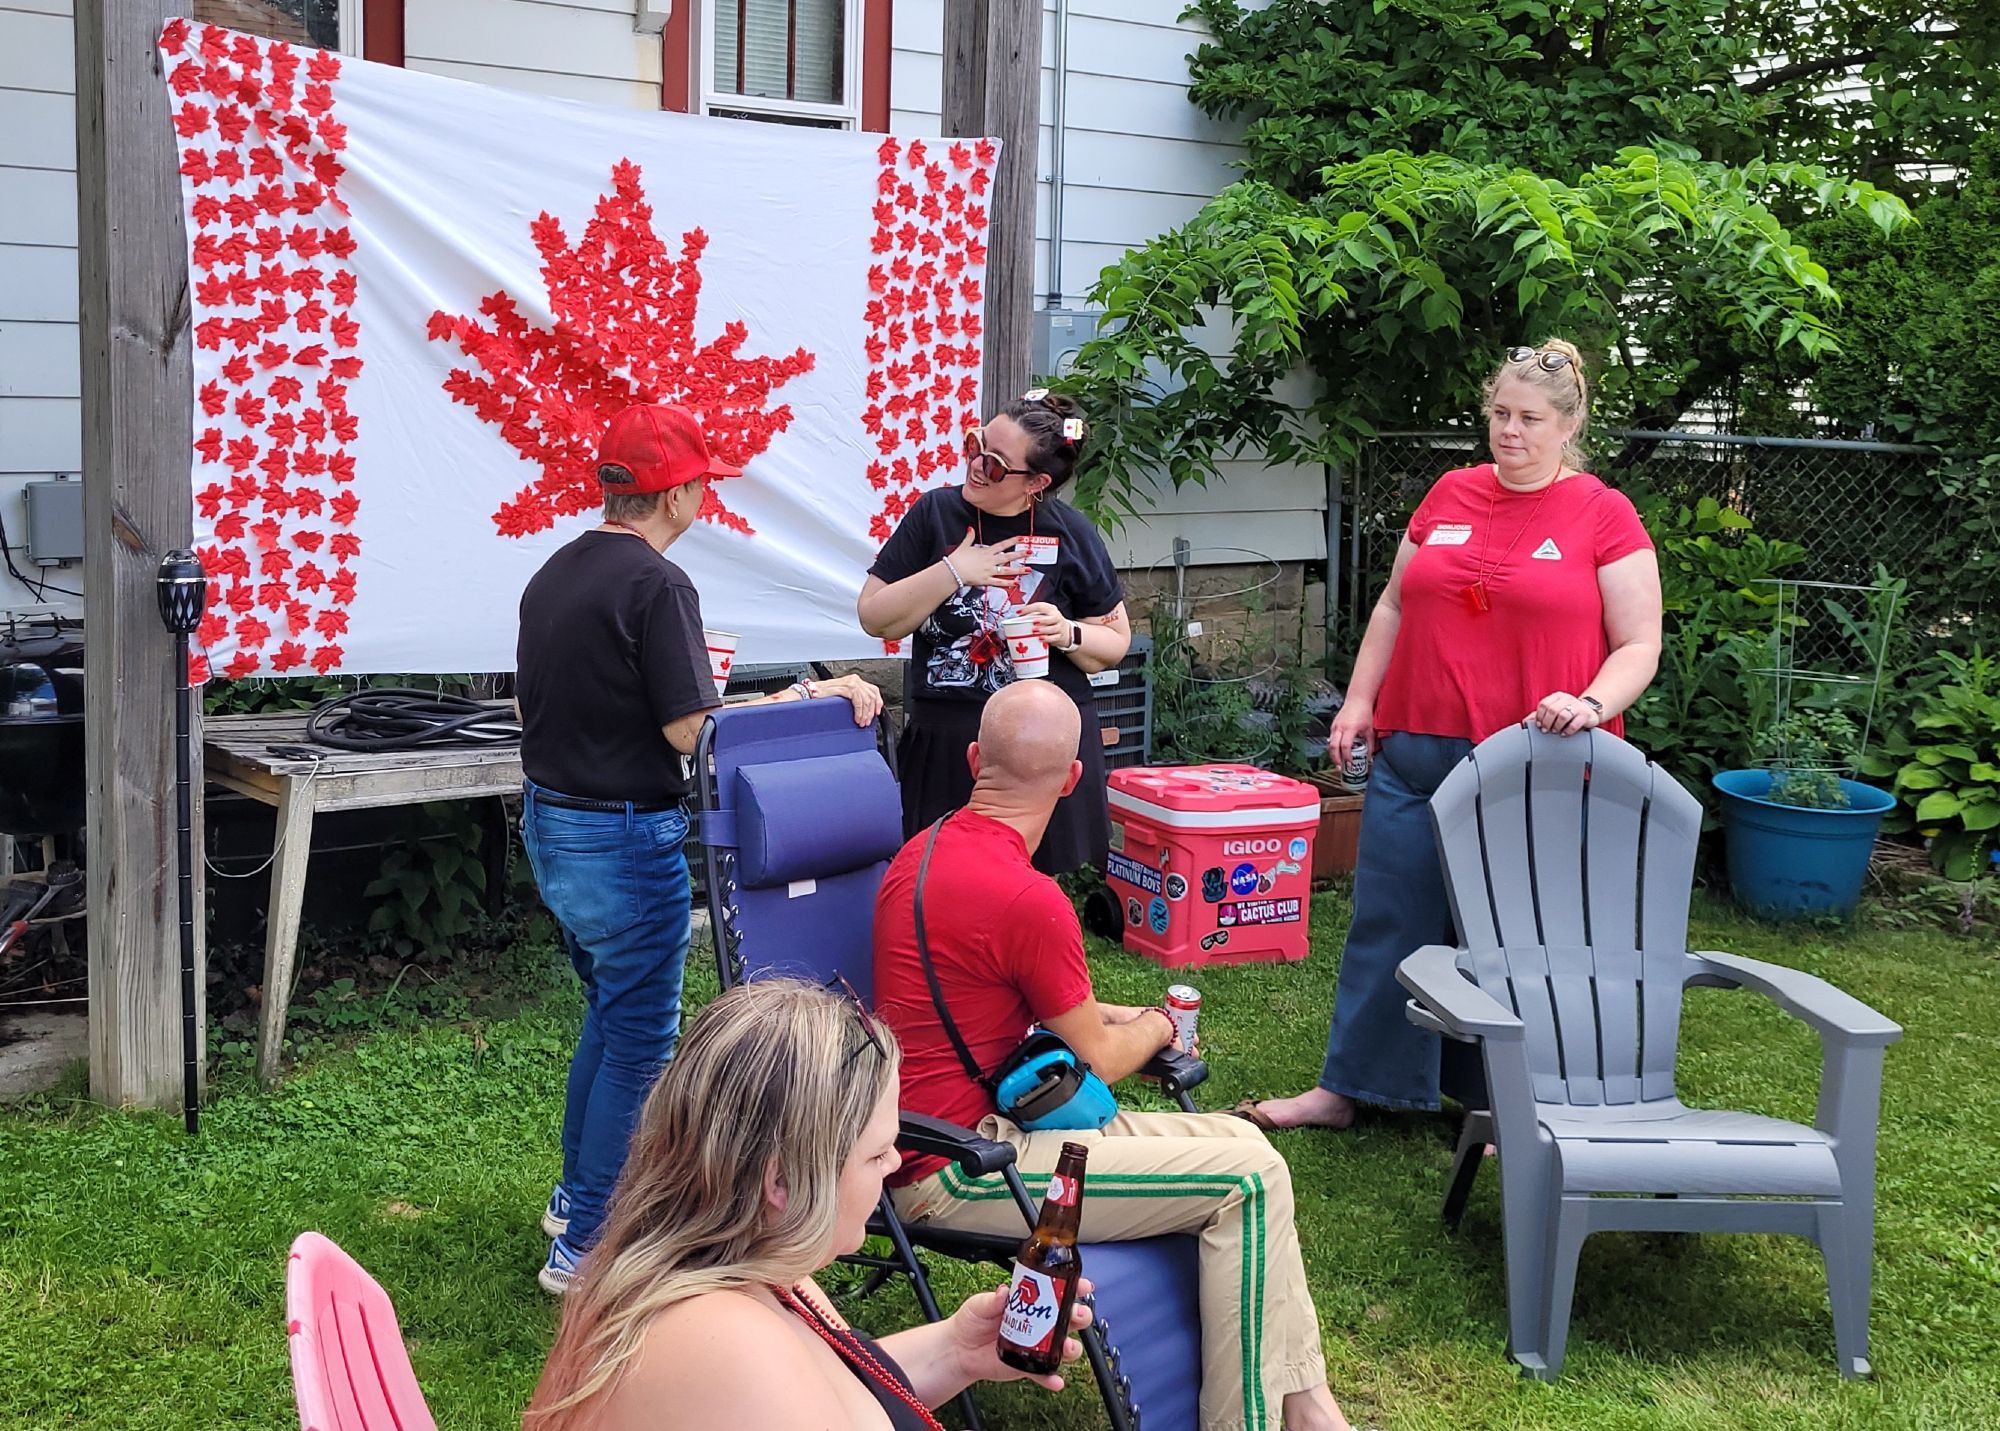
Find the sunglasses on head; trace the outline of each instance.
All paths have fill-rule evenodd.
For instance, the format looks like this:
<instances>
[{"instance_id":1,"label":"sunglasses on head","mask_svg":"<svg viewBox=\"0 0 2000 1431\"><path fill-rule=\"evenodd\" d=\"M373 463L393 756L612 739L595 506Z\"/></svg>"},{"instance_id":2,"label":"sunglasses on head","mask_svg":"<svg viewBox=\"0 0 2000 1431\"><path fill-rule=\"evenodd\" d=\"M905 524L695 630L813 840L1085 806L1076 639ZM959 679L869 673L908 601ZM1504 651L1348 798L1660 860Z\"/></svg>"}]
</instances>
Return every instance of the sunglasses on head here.
<instances>
[{"instance_id":1,"label":"sunglasses on head","mask_svg":"<svg viewBox=\"0 0 2000 1431\"><path fill-rule=\"evenodd\" d=\"M866 1039L848 1052L842 1063L843 1071L866 1048L873 1047L877 1054L887 1060L887 1050L877 1032L873 1016L868 1013L858 993L844 975L836 972L822 985L827 991L841 994L851 1006L856 1022Z\"/></svg>"},{"instance_id":2,"label":"sunglasses on head","mask_svg":"<svg viewBox=\"0 0 2000 1431\"><path fill-rule=\"evenodd\" d=\"M1530 346L1518 346L1507 349L1506 356L1509 363L1518 364L1534 361L1538 367L1546 371L1554 372L1570 366L1573 360L1570 355L1562 352L1535 348Z\"/></svg>"},{"instance_id":3,"label":"sunglasses on head","mask_svg":"<svg viewBox=\"0 0 2000 1431\"><path fill-rule=\"evenodd\" d=\"M964 453L969 466L976 466L982 478L989 482L998 483L1013 475L1032 476L1033 468L1014 468L1007 465L1003 458L984 448L982 430L974 428L967 432L964 445Z\"/></svg>"}]
</instances>

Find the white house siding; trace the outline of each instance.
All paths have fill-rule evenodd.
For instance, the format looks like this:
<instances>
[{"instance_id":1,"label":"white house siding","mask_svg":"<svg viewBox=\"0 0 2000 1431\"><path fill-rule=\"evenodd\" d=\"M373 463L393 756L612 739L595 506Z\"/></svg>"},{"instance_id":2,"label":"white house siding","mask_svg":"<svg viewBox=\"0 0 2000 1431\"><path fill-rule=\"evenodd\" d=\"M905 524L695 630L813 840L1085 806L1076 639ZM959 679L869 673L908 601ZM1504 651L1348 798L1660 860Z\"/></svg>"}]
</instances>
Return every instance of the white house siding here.
<instances>
[{"instance_id":1,"label":"white house siding","mask_svg":"<svg viewBox=\"0 0 2000 1431\"><path fill-rule=\"evenodd\" d=\"M26 536L26 511L21 489L28 482L79 473L81 459L77 307L77 229L71 0L0 0L0 513L18 565L36 577L20 550ZM0 568L0 608L34 604L37 598ZM46 571L55 584L81 590L79 566ZM81 602L50 592L51 600L76 611Z\"/></svg>"},{"instance_id":2,"label":"white house siding","mask_svg":"<svg viewBox=\"0 0 2000 1431\"><path fill-rule=\"evenodd\" d=\"M660 36L635 33L633 0L420 0L407 0L405 15L405 67L456 78L605 105L657 109L661 101L662 48Z\"/></svg>"},{"instance_id":3,"label":"white house siding","mask_svg":"<svg viewBox=\"0 0 2000 1431\"><path fill-rule=\"evenodd\" d=\"M1236 176L1238 130L1202 115L1187 99L1187 58L1204 36L1200 27L1176 20L1180 6L1165 0L1069 0L1061 289L1057 306L1080 307L1101 271L1130 249L1185 221ZM1231 559L1221 548L1247 549L1285 562L1325 558L1325 475L1319 467L1272 467L1252 457L1222 463L1222 478L1203 487L1156 485L1144 517L1125 523L1111 538L1112 553L1123 567L1143 567L1170 554L1176 536L1207 552L1210 562ZM941 129L943 0L894 0L890 127L899 133L934 135ZM1054 0L1044 0L1035 274L1038 307L1049 306L1056 41ZM1210 326L1217 352L1226 349L1226 329Z\"/></svg>"}]
</instances>

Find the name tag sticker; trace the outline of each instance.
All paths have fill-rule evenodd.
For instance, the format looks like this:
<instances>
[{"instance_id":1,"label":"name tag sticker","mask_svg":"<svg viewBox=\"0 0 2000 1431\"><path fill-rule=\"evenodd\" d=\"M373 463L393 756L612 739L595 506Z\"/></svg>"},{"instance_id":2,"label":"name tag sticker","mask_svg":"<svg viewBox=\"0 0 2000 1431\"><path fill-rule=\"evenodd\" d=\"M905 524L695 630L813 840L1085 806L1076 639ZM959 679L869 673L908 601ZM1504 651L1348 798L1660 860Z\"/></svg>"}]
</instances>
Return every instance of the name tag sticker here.
<instances>
[{"instance_id":1,"label":"name tag sticker","mask_svg":"<svg viewBox=\"0 0 2000 1431\"><path fill-rule=\"evenodd\" d=\"M1047 535L1030 535L1021 537L1019 541L1026 563L1033 565L1053 565L1057 563L1059 552L1059 538Z\"/></svg>"},{"instance_id":2,"label":"name tag sticker","mask_svg":"<svg viewBox=\"0 0 2000 1431\"><path fill-rule=\"evenodd\" d=\"M1426 539L1424 545L1435 546L1464 545L1469 540L1472 530L1470 524L1440 524L1434 527Z\"/></svg>"},{"instance_id":3,"label":"name tag sticker","mask_svg":"<svg viewBox=\"0 0 2000 1431\"><path fill-rule=\"evenodd\" d=\"M814 894L816 890L816 880L812 879L801 880L789 882L787 886L788 898L794 899Z\"/></svg>"}]
</instances>

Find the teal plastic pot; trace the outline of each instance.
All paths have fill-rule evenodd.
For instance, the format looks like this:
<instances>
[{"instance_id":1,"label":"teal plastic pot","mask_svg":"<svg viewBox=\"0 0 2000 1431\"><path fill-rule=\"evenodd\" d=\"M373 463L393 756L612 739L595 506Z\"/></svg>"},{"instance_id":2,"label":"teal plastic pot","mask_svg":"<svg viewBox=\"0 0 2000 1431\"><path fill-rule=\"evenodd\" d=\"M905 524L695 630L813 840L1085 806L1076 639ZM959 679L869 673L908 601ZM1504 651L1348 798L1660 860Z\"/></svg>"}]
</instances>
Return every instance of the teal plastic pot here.
<instances>
[{"instance_id":1,"label":"teal plastic pot","mask_svg":"<svg viewBox=\"0 0 2000 1431\"><path fill-rule=\"evenodd\" d=\"M1729 875L1736 901L1755 915L1775 919L1849 914L1856 905L1882 817L1897 804L1892 794L1845 778L1839 782L1852 804L1848 809L1817 809L1780 804L1765 798L1773 778L1764 768L1721 771L1711 781L1721 796Z\"/></svg>"}]
</instances>

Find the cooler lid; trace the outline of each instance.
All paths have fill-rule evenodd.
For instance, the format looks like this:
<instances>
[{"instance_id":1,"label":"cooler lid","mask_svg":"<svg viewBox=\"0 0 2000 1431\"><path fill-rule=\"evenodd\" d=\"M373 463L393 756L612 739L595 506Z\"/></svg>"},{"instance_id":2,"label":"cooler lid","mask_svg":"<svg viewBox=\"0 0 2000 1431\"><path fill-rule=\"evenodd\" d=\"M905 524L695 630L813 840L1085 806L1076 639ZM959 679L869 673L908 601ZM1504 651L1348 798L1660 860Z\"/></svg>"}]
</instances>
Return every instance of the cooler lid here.
<instances>
[{"instance_id":1,"label":"cooler lid","mask_svg":"<svg viewBox=\"0 0 2000 1431\"><path fill-rule=\"evenodd\" d=\"M1300 781L1247 765L1219 765L1126 767L1109 773L1109 802L1113 808L1150 815L1176 825L1225 824L1230 827L1249 826L1262 822L1293 823L1318 820L1320 801L1319 790ZM1213 816L1227 816L1226 821L1214 821Z\"/></svg>"}]
</instances>

